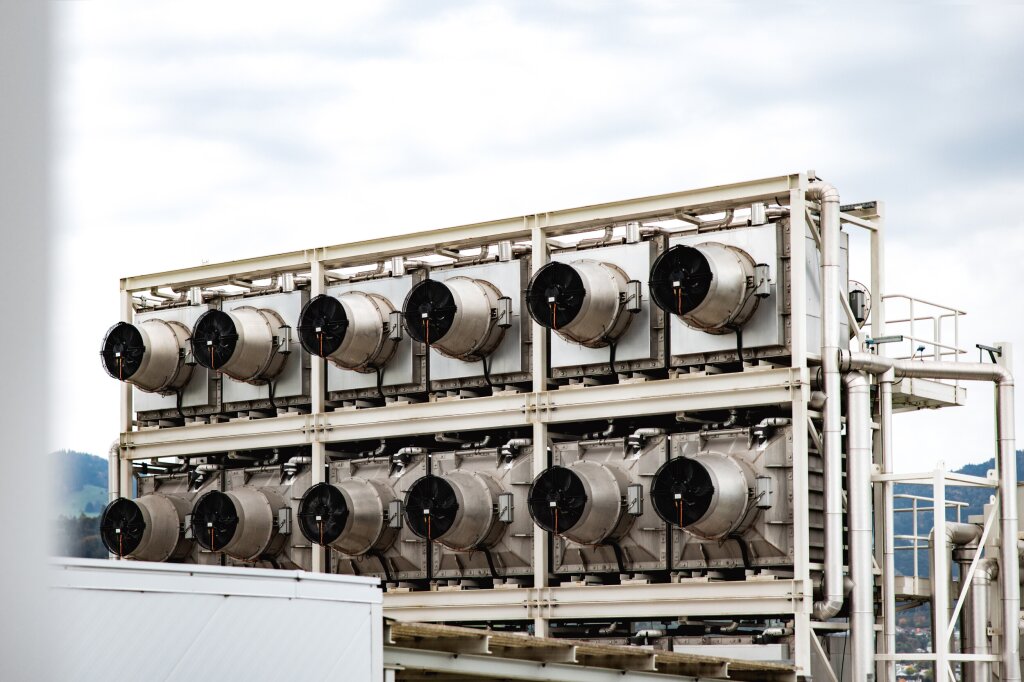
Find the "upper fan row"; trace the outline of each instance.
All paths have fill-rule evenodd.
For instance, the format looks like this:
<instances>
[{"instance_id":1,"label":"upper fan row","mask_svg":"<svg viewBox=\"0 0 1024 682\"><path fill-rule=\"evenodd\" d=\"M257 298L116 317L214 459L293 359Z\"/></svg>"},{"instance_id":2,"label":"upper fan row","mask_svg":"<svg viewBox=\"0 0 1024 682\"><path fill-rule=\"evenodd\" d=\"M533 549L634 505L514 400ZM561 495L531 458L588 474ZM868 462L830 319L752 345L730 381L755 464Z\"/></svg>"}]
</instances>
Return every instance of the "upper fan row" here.
<instances>
[{"instance_id":1,"label":"upper fan row","mask_svg":"<svg viewBox=\"0 0 1024 682\"><path fill-rule=\"evenodd\" d=\"M331 362L327 388L342 400L471 388L521 387L529 382L531 331L522 321L523 308L537 324L552 331L549 355L552 379L637 373L653 376L674 367L786 356L789 346L786 296L789 264L779 251L781 226L770 224L719 235L692 235L685 244L660 234L639 242L560 252L528 278L529 257L422 270L412 275L384 276L329 286L326 293L309 298L305 291L220 300L219 309L206 305L163 309L137 314L134 323L119 322L106 333L100 354L107 373L148 393L177 397L176 410L211 403L211 395L191 399L182 395L195 374L204 368L237 380L225 383L216 399L223 404L268 397L271 403L309 393L302 360L291 361L292 327L303 350ZM813 349L818 331L812 323L808 341ZM266 397L251 390L268 386ZM809 316L816 316L817 306L808 305ZM228 388L236 382L250 389Z\"/></svg>"}]
</instances>

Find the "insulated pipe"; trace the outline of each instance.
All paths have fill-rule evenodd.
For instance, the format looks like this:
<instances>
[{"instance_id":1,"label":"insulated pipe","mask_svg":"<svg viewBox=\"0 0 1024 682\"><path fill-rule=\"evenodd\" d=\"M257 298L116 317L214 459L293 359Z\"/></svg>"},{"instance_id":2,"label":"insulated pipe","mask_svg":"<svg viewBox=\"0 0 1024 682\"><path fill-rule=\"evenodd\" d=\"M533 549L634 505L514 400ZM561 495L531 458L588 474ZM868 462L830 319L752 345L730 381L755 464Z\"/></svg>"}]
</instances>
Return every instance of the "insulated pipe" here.
<instances>
[{"instance_id":1,"label":"insulated pipe","mask_svg":"<svg viewBox=\"0 0 1024 682\"><path fill-rule=\"evenodd\" d=\"M966 596L962 619L962 653L991 655L991 643L988 633L989 611L989 592L992 582L998 575L998 566L995 558L985 558L980 561L973 577L970 590ZM970 661L963 664L962 682L987 682L992 679L992 666L990 661ZM967 575L969 563L961 564L961 579Z\"/></svg>"},{"instance_id":2,"label":"insulated pipe","mask_svg":"<svg viewBox=\"0 0 1024 682\"><path fill-rule=\"evenodd\" d=\"M822 296L822 341L821 356L824 393L826 397L823 413L823 425L825 509L824 513L825 537L823 598L814 604L814 617L819 620L827 620L837 615L843 604L843 584L841 434L841 408L839 362L839 304L835 293L839 287L840 234L840 194L832 185L814 181L807 190L807 199L820 201L822 239L822 291L834 293Z\"/></svg>"},{"instance_id":3,"label":"insulated pipe","mask_svg":"<svg viewBox=\"0 0 1024 682\"><path fill-rule=\"evenodd\" d=\"M883 628L883 652L890 655L896 653L895 563L894 512L893 483L886 480L883 484L883 506L882 515L885 520L883 534L882 602ZM878 374L881 449L880 460L882 474L889 474L893 471L892 426L893 409L892 404L892 394L894 373L891 367ZM884 661L883 666L883 680L895 679L895 661Z\"/></svg>"},{"instance_id":4,"label":"insulated pipe","mask_svg":"<svg viewBox=\"0 0 1024 682\"><path fill-rule=\"evenodd\" d=\"M852 680L869 680L874 670L874 581L872 561L871 468L871 426L869 381L863 372L850 372L845 377L847 400L847 470L850 573L853 585L851 597L850 628L852 651Z\"/></svg>"},{"instance_id":5,"label":"insulated pipe","mask_svg":"<svg viewBox=\"0 0 1024 682\"><path fill-rule=\"evenodd\" d=\"M983 529L977 525L947 521L942 542L937 542L935 528L929 533L932 595L931 626L932 651L936 652L949 646L950 632L945 626L951 616L949 606L951 602L948 595L952 581L951 556L954 549L979 542ZM939 600L935 598L939 590L945 590L948 598ZM935 678L944 677L938 673ZM939 618L944 621L940 625Z\"/></svg>"},{"instance_id":6,"label":"insulated pipe","mask_svg":"<svg viewBox=\"0 0 1024 682\"><path fill-rule=\"evenodd\" d=\"M897 378L924 378L969 381L992 381L996 387L996 432L998 448L996 460L998 465L1001 523L1000 562L1003 578L1000 582L1002 602L1002 633L1017 633L1020 604L1020 571L1015 542L1005 540L1018 537L1017 486L1014 422L1014 379L1007 369L997 364L896 360L870 354L843 352L841 359L844 368L880 373L891 368ZM1003 635L1001 655L1002 667L1002 681L1020 682L1019 637Z\"/></svg>"}]
</instances>

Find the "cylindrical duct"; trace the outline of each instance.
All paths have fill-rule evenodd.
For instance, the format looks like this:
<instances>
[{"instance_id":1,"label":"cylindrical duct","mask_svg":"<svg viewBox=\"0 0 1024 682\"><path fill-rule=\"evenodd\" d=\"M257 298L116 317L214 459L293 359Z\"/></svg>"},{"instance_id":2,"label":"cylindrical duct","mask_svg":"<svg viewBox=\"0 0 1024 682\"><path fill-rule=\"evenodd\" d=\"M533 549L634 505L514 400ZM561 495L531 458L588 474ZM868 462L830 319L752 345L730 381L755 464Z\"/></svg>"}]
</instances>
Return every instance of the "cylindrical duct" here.
<instances>
[{"instance_id":1,"label":"cylindrical duct","mask_svg":"<svg viewBox=\"0 0 1024 682\"><path fill-rule=\"evenodd\" d=\"M201 546L211 551L222 552L242 561L253 561L263 557L274 557L283 548L284 538L277 531L277 512L286 506L285 501L277 494L268 490L243 487L229 492L210 491L197 500L192 512L192 528L194 537Z\"/></svg>"},{"instance_id":2,"label":"cylindrical duct","mask_svg":"<svg viewBox=\"0 0 1024 682\"><path fill-rule=\"evenodd\" d=\"M626 472L616 466L587 460L577 460L566 466L550 467L535 478L529 492L528 507L534 522L545 530L583 545L596 545L617 540L629 529L635 517L625 513L625 500L630 480Z\"/></svg>"},{"instance_id":3,"label":"cylindrical duct","mask_svg":"<svg viewBox=\"0 0 1024 682\"><path fill-rule=\"evenodd\" d=\"M172 394L184 388L192 377L193 366L185 362L185 350L188 346L190 333L187 327L181 323L155 318L150 318L136 325L120 322L109 329L104 337L100 353L104 369L113 378L130 383L145 391L166 394Z\"/></svg>"},{"instance_id":4,"label":"cylindrical duct","mask_svg":"<svg viewBox=\"0 0 1024 682\"><path fill-rule=\"evenodd\" d=\"M209 310L197 319L192 336L193 355L198 363L212 370L220 371L237 380L259 385L275 378L283 368L287 356L277 352L278 338L285 323L274 310L243 306L229 311Z\"/></svg>"},{"instance_id":5,"label":"cylindrical duct","mask_svg":"<svg viewBox=\"0 0 1024 682\"><path fill-rule=\"evenodd\" d=\"M393 542L398 531L388 523L389 504L397 497L390 486L374 480L354 478L345 478L335 484L319 483L311 487L305 494L300 502L298 512L298 525L303 535L314 544L329 546L347 555L355 556L386 550Z\"/></svg>"},{"instance_id":6,"label":"cylindrical duct","mask_svg":"<svg viewBox=\"0 0 1024 682\"><path fill-rule=\"evenodd\" d=\"M708 452L691 457L677 457L664 464L656 473L651 488L651 497L655 510L662 519L697 536L708 539L720 539L730 534L744 531L752 523L751 491L754 486L754 475L742 460L720 453Z\"/></svg>"},{"instance_id":7,"label":"cylindrical duct","mask_svg":"<svg viewBox=\"0 0 1024 682\"><path fill-rule=\"evenodd\" d=\"M366 373L373 372L384 365L393 356L398 342L389 332L390 314L395 310L388 299L377 294L349 291L336 296L319 295L310 300L302 309L297 329L300 342L305 350L313 355L324 357L340 368Z\"/></svg>"},{"instance_id":8,"label":"cylindrical duct","mask_svg":"<svg viewBox=\"0 0 1024 682\"><path fill-rule=\"evenodd\" d=\"M663 310L680 316L688 326L715 334L727 333L744 324L756 310L759 298L753 295L755 284L755 262L746 252L736 247L715 242L705 242L694 246L676 245L661 254L655 261L651 270L649 284L652 299Z\"/></svg>"},{"instance_id":9,"label":"cylindrical duct","mask_svg":"<svg viewBox=\"0 0 1024 682\"><path fill-rule=\"evenodd\" d=\"M184 520L189 511L189 504L181 498L155 493L134 499L119 498L108 504L101 515L100 526L101 540L110 553L122 558L159 562L179 560L188 554L192 543L184 539Z\"/></svg>"},{"instance_id":10,"label":"cylindrical duct","mask_svg":"<svg viewBox=\"0 0 1024 682\"><path fill-rule=\"evenodd\" d=\"M624 333L634 316L624 310L628 277L618 266L593 260L579 260L571 263L550 262L537 271L531 279L527 293L528 308L531 316L538 324L551 329L567 340L589 347L597 348L606 346Z\"/></svg>"},{"instance_id":11,"label":"cylindrical duct","mask_svg":"<svg viewBox=\"0 0 1024 682\"><path fill-rule=\"evenodd\" d=\"M504 334L504 327L498 324L497 315L498 300L502 297L501 292L487 281L466 277L452 277L443 282L429 279L421 281L410 290L403 305L403 317L407 331L412 338L434 348L447 357L468 361L480 360L488 355L499 345Z\"/></svg>"},{"instance_id":12,"label":"cylindrical duct","mask_svg":"<svg viewBox=\"0 0 1024 682\"><path fill-rule=\"evenodd\" d=\"M411 485L406 497L405 510L409 528L419 536L439 543L455 551L466 551L491 547L500 536L504 528L496 520L496 508L502 488L492 477L481 473L457 470L446 473L443 478L430 475L421 478Z\"/></svg>"}]
</instances>

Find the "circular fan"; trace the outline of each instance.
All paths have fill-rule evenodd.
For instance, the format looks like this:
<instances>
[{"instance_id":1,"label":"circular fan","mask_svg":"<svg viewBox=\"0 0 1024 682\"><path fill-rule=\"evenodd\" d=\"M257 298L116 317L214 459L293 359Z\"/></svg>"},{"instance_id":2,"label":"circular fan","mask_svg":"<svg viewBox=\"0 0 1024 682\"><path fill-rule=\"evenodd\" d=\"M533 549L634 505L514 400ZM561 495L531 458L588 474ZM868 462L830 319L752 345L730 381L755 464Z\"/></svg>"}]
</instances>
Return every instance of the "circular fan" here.
<instances>
[{"instance_id":1,"label":"circular fan","mask_svg":"<svg viewBox=\"0 0 1024 682\"><path fill-rule=\"evenodd\" d=\"M538 324L556 330L570 323L581 310L586 293L582 279L576 269L570 265L558 262L550 262L539 270L532 278L527 291L528 308L531 316Z\"/></svg>"},{"instance_id":2,"label":"circular fan","mask_svg":"<svg viewBox=\"0 0 1024 682\"><path fill-rule=\"evenodd\" d=\"M123 322L119 322L108 330L103 340L100 354L103 365L108 374L112 377L123 381L129 379L140 367L146 351L141 333L134 325Z\"/></svg>"},{"instance_id":3,"label":"circular fan","mask_svg":"<svg viewBox=\"0 0 1024 682\"><path fill-rule=\"evenodd\" d=\"M579 522L585 510L588 500L583 483L579 476L569 468L553 465L537 477L530 488L528 499L528 507L535 522L543 529L553 533L558 534L571 528Z\"/></svg>"},{"instance_id":4,"label":"circular fan","mask_svg":"<svg viewBox=\"0 0 1024 682\"><path fill-rule=\"evenodd\" d=\"M658 257L652 266L649 283L651 295L657 305L666 311L680 315L685 315L695 309L708 295L713 277L708 259L696 248L676 244Z\"/></svg>"},{"instance_id":5,"label":"circular fan","mask_svg":"<svg viewBox=\"0 0 1024 682\"><path fill-rule=\"evenodd\" d=\"M221 491L211 491L200 497L193 508L192 517L192 528L194 537L203 548L213 551L218 551L229 543L234 536L239 524L239 516L234 504L230 497Z\"/></svg>"},{"instance_id":6,"label":"circular fan","mask_svg":"<svg viewBox=\"0 0 1024 682\"><path fill-rule=\"evenodd\" d=\"M340 537L344 529L350 512L342 492L336 486L323 482L312 486L301 499L298 509L299 528L304 536L313 543L321 545L329 545Z\"/></svg>"},{"instance_id":7,"label":"circular fan","mask_svg":"<svg viewBox=\"0 0 1024 682\"><path fill-rule=\"evenodd\" d=\"M321 294L308 301L301 311L297 328L300 342L305 350L311 354L323 357L328 356L339 348L346 335L349 323L344 307L338 299L332 296Z\"/></svg>"},{"instance_id":8,"label":"circular fan","mask_svg":"<svg viewBox=\"0 0 1024 682\"><path fill-rule=\"evenodd\" d=\"M457 309L452 293L448 286L440 281L426 279L413 286L406 297L403 307L403 316L408 332L415 340L428 345L446 335L452 326Z\"/></svg>"},{"instance_id":9,"label":"circular fan","mask_svg":"<svg viewBox=\"0 0 1024 682\"><path fill-rule=\"evenodd\" d=\"M118 498L107 505L102 514L100 522L100 534L102 542L109 552L120 557L130 555L140 544L146 528L146 524L141 509L137 503L127 498Z\"/></svg>"},{"instance_id":10,"label":"circular fan","mask_svg":"<svg viewBox=\"0 0 1024 682\"><path fill-rule=\"evenodd\" d=\"M229 361L233 354L239 337L233 321L229 314L218 310L208 310L197 319L193 330L191 342L194 357L199 364L210 369L216 370Z\"/></svg>"},{"instance_id":11,"label":"circular fan","mask_svg":"<svg viewBox=\"0 0 1024 682\"><path fill-rule=\"evenodd\" d=\"M673 525L684 528L700 520L707 512L712 502L715 490L710 476L706 468L693 458L679 457L669 461L660 468L654 478L651 489L651 497L656 511L662 519Z\"/></svg>"},{"instance_id":12,"label":"circular fan","mask_svg":"<svg viewBox=\"0 0 1024 682\"><path fill-rule=\"evenodd\" d=\"M451 485L442 478L430 474L417 480L410 488L406 496L405 505L407 520L410 528L417 536L432 540L444 535L452 526L459 507L455 492Z\"/></svg>"}]
</instances>

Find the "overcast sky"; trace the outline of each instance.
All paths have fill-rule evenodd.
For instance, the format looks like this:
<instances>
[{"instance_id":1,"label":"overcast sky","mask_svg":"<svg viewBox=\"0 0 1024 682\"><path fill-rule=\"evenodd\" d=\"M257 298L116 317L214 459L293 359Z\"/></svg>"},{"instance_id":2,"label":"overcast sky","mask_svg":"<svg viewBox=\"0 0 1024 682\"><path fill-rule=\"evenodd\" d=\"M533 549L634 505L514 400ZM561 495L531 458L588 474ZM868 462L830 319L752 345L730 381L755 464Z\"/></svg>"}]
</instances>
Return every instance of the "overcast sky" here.
<instances>
[{"instance_id":1,"label":"overcast sky","mask_svg":"<svg viewBox=\"0 0 1024 682\"><path fill-rule=\"evenodd\" d=\"M815 169L842 190L844 202L878 199L888 203L887 274L889 293L907 293L966 309L960 344L1012 340L1024 358L1024 304L1019 293L1024 249L1021 191L1024 178L1024 6L881 5L859 10L818 5L715 4L575 0L493 3L431 2L322 3L314 12L308 4L148 1L59 4L59 231L55 238L58 298L53 303L56 419L49 446L104 453L117 435L117 385L100 368L98 349L103 333L116 319L119 277L462 223ZM929 469L940 459L956 466L991 456L991 389L977 385L967 407L897 417L898 468Z\"/></svg>"}]
</instances>

